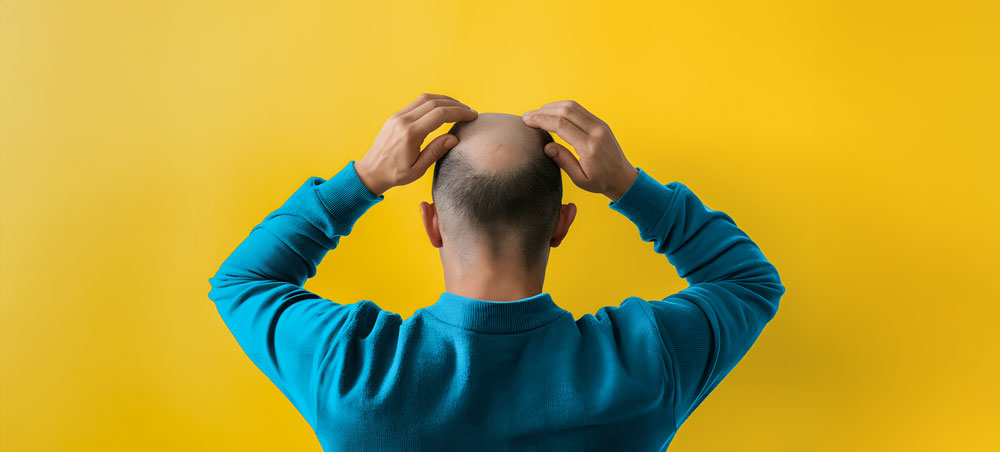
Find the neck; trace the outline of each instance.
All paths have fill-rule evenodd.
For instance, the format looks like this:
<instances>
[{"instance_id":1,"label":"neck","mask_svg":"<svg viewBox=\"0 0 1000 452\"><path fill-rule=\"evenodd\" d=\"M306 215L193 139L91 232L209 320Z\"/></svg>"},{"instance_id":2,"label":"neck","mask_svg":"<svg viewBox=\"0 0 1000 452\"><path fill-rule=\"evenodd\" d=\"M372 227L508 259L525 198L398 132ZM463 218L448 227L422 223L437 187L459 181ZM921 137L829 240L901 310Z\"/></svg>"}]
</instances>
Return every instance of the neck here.
<instances>
[{"instance_id":1,"label":"neck","mask_svg":"<svg viewBox=\"0 0 1000 452\"><path fill-rule=\"evenodd\" d=\"M447 292L469 298L488 301L512 301L530 297L542 293L545 271L545 261L530 271L526 270L523 262L506 259L489 258L481 253L464 256L460 259L451 258L442 248L441 257L444 270L445 287Z\"/></svg>"}]
</instances>

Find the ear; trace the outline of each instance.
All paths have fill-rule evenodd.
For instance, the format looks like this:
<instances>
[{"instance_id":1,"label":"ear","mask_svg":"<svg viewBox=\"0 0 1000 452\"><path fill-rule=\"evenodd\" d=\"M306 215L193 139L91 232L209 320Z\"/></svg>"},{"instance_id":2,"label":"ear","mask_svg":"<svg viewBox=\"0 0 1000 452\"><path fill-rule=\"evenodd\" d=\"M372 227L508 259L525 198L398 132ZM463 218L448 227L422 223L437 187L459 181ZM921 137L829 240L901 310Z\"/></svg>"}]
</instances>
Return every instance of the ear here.
<instances>
[{"instance_id":1,"label":"ear","mask_svg":"<svg viewBox=\"0 0 1000 452\"><path fill-rule=\"evenodd\" d=\"M420 208L424 225L428 236L432 245L436 248L442 248L442 239L440 233L438 219L435 206L426 202L420 202Z\"/></svg>"},{"instance_id":2,"label":"ear","mask_svg":"<svg viewBox=\"0 0 1000 452\"><path fill-rule=\"evenodd\" d=\"M576 212L576 207L574 203L570 203L568 204L563 204L560 209L559 216L555 232L550 240L550 247L557 247L565 237L571 224L575 218Z\"/></svg>"}]
</instances>

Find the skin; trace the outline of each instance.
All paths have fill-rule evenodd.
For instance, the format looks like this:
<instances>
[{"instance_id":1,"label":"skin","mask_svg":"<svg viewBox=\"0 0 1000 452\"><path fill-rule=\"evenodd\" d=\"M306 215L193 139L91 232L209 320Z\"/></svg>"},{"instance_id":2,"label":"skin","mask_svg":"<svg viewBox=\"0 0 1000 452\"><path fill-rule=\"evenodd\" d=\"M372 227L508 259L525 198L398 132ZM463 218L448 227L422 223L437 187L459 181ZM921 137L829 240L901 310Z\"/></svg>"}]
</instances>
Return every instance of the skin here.
<instances>
[{"instance_id":1,"label":"skin","mask_svg":"<svg viewBox=\"0 0 1000 452\"><path fill-rule=\"evenodd\" d=\"M531 271L526 270L519 254L511 253L495 256L484 246L464 240L460 241L448 219L439 215L435 205L422 202L420 206L426 231L433 246L439 248L444 274L446 290L459 295L482 300L507 301L524 298L541 293L549 248L545 251L542 264ZM539 152L537 131L523 123L521 116L495 113L482 113L459 132L460 143L448 152L461 154L476 172L501 173L514 170L526 160L529 152ZM551 248L559 245L575 217L577 207L571 203L561 205L556 229L549 243ZM516 240L512 237L501 249L516 249Z\"/></svg>"},{"instance_id":2,"label":"skin","mask_svg":"<svg viewBox=\"0 0 1000 452\"><path fill-rule=\"evenodd\" d=\"M628 162L607 124L573 101L553 102L519 116L513 115L479 113L451 97L434 94L424 94L386 120L368 153L354 164L361 181L377 196L393 187L407 184L421 177L433 163L449 151L464 152L477 170L504 171L513 168L531 147L530 127L540 128L556 134L572 146L580 158L558 143L549 143L543 151L567 173L575 185L587 191L602 194L616 202L638 177L638 170ZM451 247L446 223L444 229L433 203L421 202L420 207L426 231L432 245L440 250L446 289L450 293L474 299L493 301L514 301L542 293L549 248L543 254L544 263L529 273L516 256L494 256L483 246L462 244ZM576 205L570 203L561 205L557 226L548 247L557 247L565 237L576 215ZM463 146L458 146L458 137L445 133L431 141L422 151L419 147L429 133L444 124L459 121L472 121L461 131Z\"/></svg>"}]
</instances>

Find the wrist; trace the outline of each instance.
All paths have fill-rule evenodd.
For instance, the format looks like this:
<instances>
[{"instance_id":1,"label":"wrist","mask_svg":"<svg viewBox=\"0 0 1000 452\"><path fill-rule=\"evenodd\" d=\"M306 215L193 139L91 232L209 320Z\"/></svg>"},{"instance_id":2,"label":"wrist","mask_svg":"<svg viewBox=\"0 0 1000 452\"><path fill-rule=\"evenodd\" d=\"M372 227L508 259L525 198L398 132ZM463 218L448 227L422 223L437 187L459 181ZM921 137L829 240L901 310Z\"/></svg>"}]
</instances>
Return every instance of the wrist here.
<instances>
[{"instance_id":1,"label":"wrist","mask_svg":"<svg viewBox=\"0 0 1000 452\"><path fill-rule=\"evenodd\" d=\"M604 194L614 202L618 201L628 190L635 181L639 173L635 167L631 167L626 170L622 176L618 178Z\"/></svg>"},{"instance_id":2,"label":"wrist","mask_svg":"<svg viewBox=\"0 0 1000 452\"><path fill-rule=\"evenodd\" d=\"M360 180L374 195L379 196L381 195L390 188L379 182L374 173L363 160L361 161L355 161L354 168Z\"/></svg>"}]
</instances>

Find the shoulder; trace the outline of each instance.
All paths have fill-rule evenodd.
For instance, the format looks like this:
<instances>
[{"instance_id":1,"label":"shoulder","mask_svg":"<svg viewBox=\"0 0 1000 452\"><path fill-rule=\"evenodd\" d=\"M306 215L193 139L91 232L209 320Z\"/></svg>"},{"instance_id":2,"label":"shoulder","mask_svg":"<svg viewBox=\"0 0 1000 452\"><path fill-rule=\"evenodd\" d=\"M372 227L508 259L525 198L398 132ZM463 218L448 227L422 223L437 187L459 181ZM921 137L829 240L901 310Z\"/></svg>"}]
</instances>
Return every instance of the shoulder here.
<instances>
[{"instance_id":1,"label":"shoulder","mask_svg":"<svg viewBox=\"0 0 1000 452\"><path fill-rule=\"evenodd\" d=\"M653 337L656 330L652 314L646 301L638 297L627 297L616 306L606 306L601 308L594 314L585 314L576 321L577 325L581 332L597 332L602 331L612 333L616 337L626 339L631 338L635 341L646 341Z\"/></svg>"},{"instance_id":2,"label":"shoulder","mask_svg":"<svg viewBox=\"0 0 1000 452\"><path fill-rule=\"evenodd\" d=\"M402 321L401 316L396 313L382 309L378 304L371 300L361 300L348 306L349 310L346 317L345 334L351 337L365 338L373 332L379 330L387 328L393 328L398 329Z\"/></svg>"}]
</instances>

